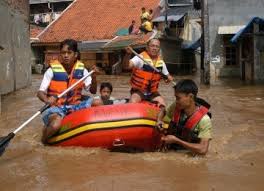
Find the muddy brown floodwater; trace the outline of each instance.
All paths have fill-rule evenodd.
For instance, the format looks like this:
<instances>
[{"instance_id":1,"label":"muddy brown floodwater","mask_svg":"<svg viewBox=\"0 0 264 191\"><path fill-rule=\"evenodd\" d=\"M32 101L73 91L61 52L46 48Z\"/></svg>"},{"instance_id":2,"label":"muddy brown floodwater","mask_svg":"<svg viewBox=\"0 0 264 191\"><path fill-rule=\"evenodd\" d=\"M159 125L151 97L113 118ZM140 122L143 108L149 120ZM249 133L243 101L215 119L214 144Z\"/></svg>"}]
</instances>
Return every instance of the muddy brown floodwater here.
<instances>
[{"instance_id":1,"label":"muddy brown floodwater","mask_svg":"<svg viewBox=\"0 0 264 191\"><path fill-rule=\"evenodd\" d=\"M43 146L40 141L41 136L42 124L40 117L36 118L13 139L4 154L0 159L0 190L4 191L17 190L54 190L123 191L144 191L148 190L157 191L192 190L200 191L231 190L237 190L264 191L264 85L244 85L238 80L223 80L217 85L209 87L200 85L199 96L206 99L212 106L213 120L213 139L210 144L209 153L204 157L194 157L184 153L169 152L165 153L157 152L132 154L111 152L101 149L79 148L75 147L69 148L64 148ZM42 105L35 95L42 79L42 75L33 75L32 86L2 97L2 114L0 118L0 135L4 136L15 129L39 109ZM129 85L128 87L129 76L124 74L120 76L98 76L98 81L112 81L114 88L113 96L117 98L128 97ZM160 92L166 99L168 104L174 100L172 87L161 83ZM194 78L197 83L199 78Z\"/></svg>"}]
</instances>

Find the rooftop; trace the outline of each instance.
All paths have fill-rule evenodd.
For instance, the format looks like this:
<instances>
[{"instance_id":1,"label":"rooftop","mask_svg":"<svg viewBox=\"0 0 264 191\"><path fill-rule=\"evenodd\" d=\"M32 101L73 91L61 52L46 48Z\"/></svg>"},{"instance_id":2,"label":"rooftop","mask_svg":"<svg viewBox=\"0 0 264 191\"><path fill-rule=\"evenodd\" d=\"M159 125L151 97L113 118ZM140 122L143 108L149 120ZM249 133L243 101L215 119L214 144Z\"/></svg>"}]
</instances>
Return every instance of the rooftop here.
<instances>
[{"instance_id":1,"label":"rooftop","mask_svg":"<svg viewBox=\"0 0 264 191\"><path fill-rule=\"evenodd\" d=\"M115 33L121 28L128 28L132 20L135 20L138 27L140 20L141 8L144 7L148 10L151 9L155 10L158 5L159 0L103 0L105 1L97 0L76 0L71 4L57 20L52 23L38 36L41 42L49 43L56 42L60 42L67 38L72 38L78 41L83 41L102 40L111 39L115 37Z\"/></svg>"}]
</instances>

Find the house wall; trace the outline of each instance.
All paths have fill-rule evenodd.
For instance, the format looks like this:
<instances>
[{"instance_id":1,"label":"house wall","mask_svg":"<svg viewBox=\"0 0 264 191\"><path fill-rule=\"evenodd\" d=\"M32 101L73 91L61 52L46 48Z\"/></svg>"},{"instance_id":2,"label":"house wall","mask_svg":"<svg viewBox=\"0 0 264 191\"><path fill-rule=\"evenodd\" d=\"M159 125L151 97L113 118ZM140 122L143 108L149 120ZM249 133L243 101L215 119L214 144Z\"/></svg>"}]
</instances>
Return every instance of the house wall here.
<instances>
[{"instance_id":1,"label":"house wall","mask_svg":"<svg viewBox=\"0 0 264 191\"><path fill-rule=\"evenodd\" d=\"M31 53L30 49L29 30L29 5L27 0L15 1L17 0L0 0L0 21L1 25L0 30L0 46L2 47L0 50L0 61L1 65L0 70L0 94L5 94L30 85L31 81L31 66L30 61Z\"/></svg>"},{"instance_id":2,"label":"house wall","mask_svg":"<svg viewBox=\"0 0 264 191\"><path fill-rule=\"evenodd\" d=\"M264 34L260 34L255 36L255 47L256 45L255 54L255 62L254 73L255 73L254 77L254 81L257 82L264 82Z\"/></svg>"},{"instance_id":3,"label":"house wall","mask_svg":"<svg viewBox=\"0 0 264 191\"><path fill-rule=\"evenodd\" d=\"M236 77L240 77L240 65L237 67L226 67L224 62L223 47L222 36L218 34L218 26L232 26L243 25L247 24L252 17L264 17L264 10L263 12L264 5L263 0L231 0L233 1L227 0L223 0L219 1L215 0L208 0L209 18L210 51L209 55L211 59L210 66L211 84L219 77L229 77L231 76ZM218 55L220 58L220 62L212 62Z\"/></svg>"}]
</instances>

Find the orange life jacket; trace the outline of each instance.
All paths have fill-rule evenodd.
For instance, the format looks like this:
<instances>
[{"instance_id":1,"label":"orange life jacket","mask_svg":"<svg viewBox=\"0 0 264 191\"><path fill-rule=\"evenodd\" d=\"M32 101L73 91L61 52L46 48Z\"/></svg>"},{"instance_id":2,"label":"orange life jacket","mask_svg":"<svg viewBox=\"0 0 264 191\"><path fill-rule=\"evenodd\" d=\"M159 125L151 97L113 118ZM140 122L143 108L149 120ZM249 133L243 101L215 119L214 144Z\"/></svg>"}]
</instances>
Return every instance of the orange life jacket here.
<instances>
[{"instance_id":1,"label":"orange life jacket","mask_svg":"<svg viewBox=\"0 0 264 191\"><path fill-rule=\"evenodd\" d=\"M133 89L135 89L139 90L144 93L153 93L158 91L158 89L159 83L161 79L161 75L160 73L155 71L154 69L149 66L145 64L144 64L142 69L141 69L134 67L132 73L132 75L130 83ZM149 56L146 51L145 51L140 54L141 55L142 55L144 60L145 60L151 65L155 67L161 72L163 67L164 62L159 56L155 64L153 61Z\"/></svg>"},{"instance_id":2,"label":"orange life jacket","mask_svg":"<svg viewBox=\"0 0 264 191\"><path fill-rule=\"evenodd\" d=\"M199 107L192 116L190 116L182 125L181 122L181 118L183 114L183 112L179 109L176 107L172 121L172 125L174 129L174 134L178 137L186 141L191 142L196 142L197 138L198 140L198 135L196 135L194 131L193 131L195 127L200 121L208 112L208 108L207 108L203 106L199 106Z\"/></svg>"},{"instance_id":3,"label":"orange life jacket","mask_svg":"<svg viewBox=\"0 0 264 191\"><path fill-rule=\"evenodd\" d=\"M47 93L48 96L57 96L64 91L69 87L75 83L77 81L83 77L84 73L84 64L79 61L77 61L73 67L73 68L70 75L68 75L68 74L61 63L57 60L54 60L50 65L53 72L53 77L50 83ZM80 82L76 87L58 100L57 101L56 106L67 104L77 104L80 102L81 98L81 92L84 85L84 83Z\"/></svg>"}]
</instances>

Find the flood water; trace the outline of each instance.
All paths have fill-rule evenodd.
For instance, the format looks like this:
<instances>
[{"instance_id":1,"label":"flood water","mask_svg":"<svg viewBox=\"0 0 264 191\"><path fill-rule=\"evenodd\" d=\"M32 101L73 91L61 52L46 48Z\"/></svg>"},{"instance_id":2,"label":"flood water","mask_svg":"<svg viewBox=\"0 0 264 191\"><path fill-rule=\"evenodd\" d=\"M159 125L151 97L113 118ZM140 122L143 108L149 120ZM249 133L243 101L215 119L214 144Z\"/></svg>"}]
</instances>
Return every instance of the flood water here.
<instances>
[{"instance_id":1,"label":"flood water","mask_svg":"<svg viewBox=\"0 0 264 191\"><path fill-rule=\"evenodd\" d=\"M200 85L199 96L205 99L212 105L213 139L210 144L209 153L204 157L195 157L185 153L168 152L164 153L160 152L139 153L135 154L110 152L102 149L79 148L75 147L69 148L50 147L41 145L42 122L40 117L36 118L13 138L4 154L0 159L0 190L57 190L64 190L113 191L168 191L181 190L212 191L219 190L260 191L264 190L264 85L244 85L238 80L223 80L217 85L209 87ZM38 110L42 105L35 95L42 79L42 75L33 75L32 86L2 97L2 114L0 118L0 135L4 136L18 127ZM113 76L100 75L97 82L111 81L114 88L113 96L117 98L128 97L128 87L129 75ZM160 92L166 99L167 103L171 103L174 99L172 86L161 83Z\"/></svg>"}]
</instances>

